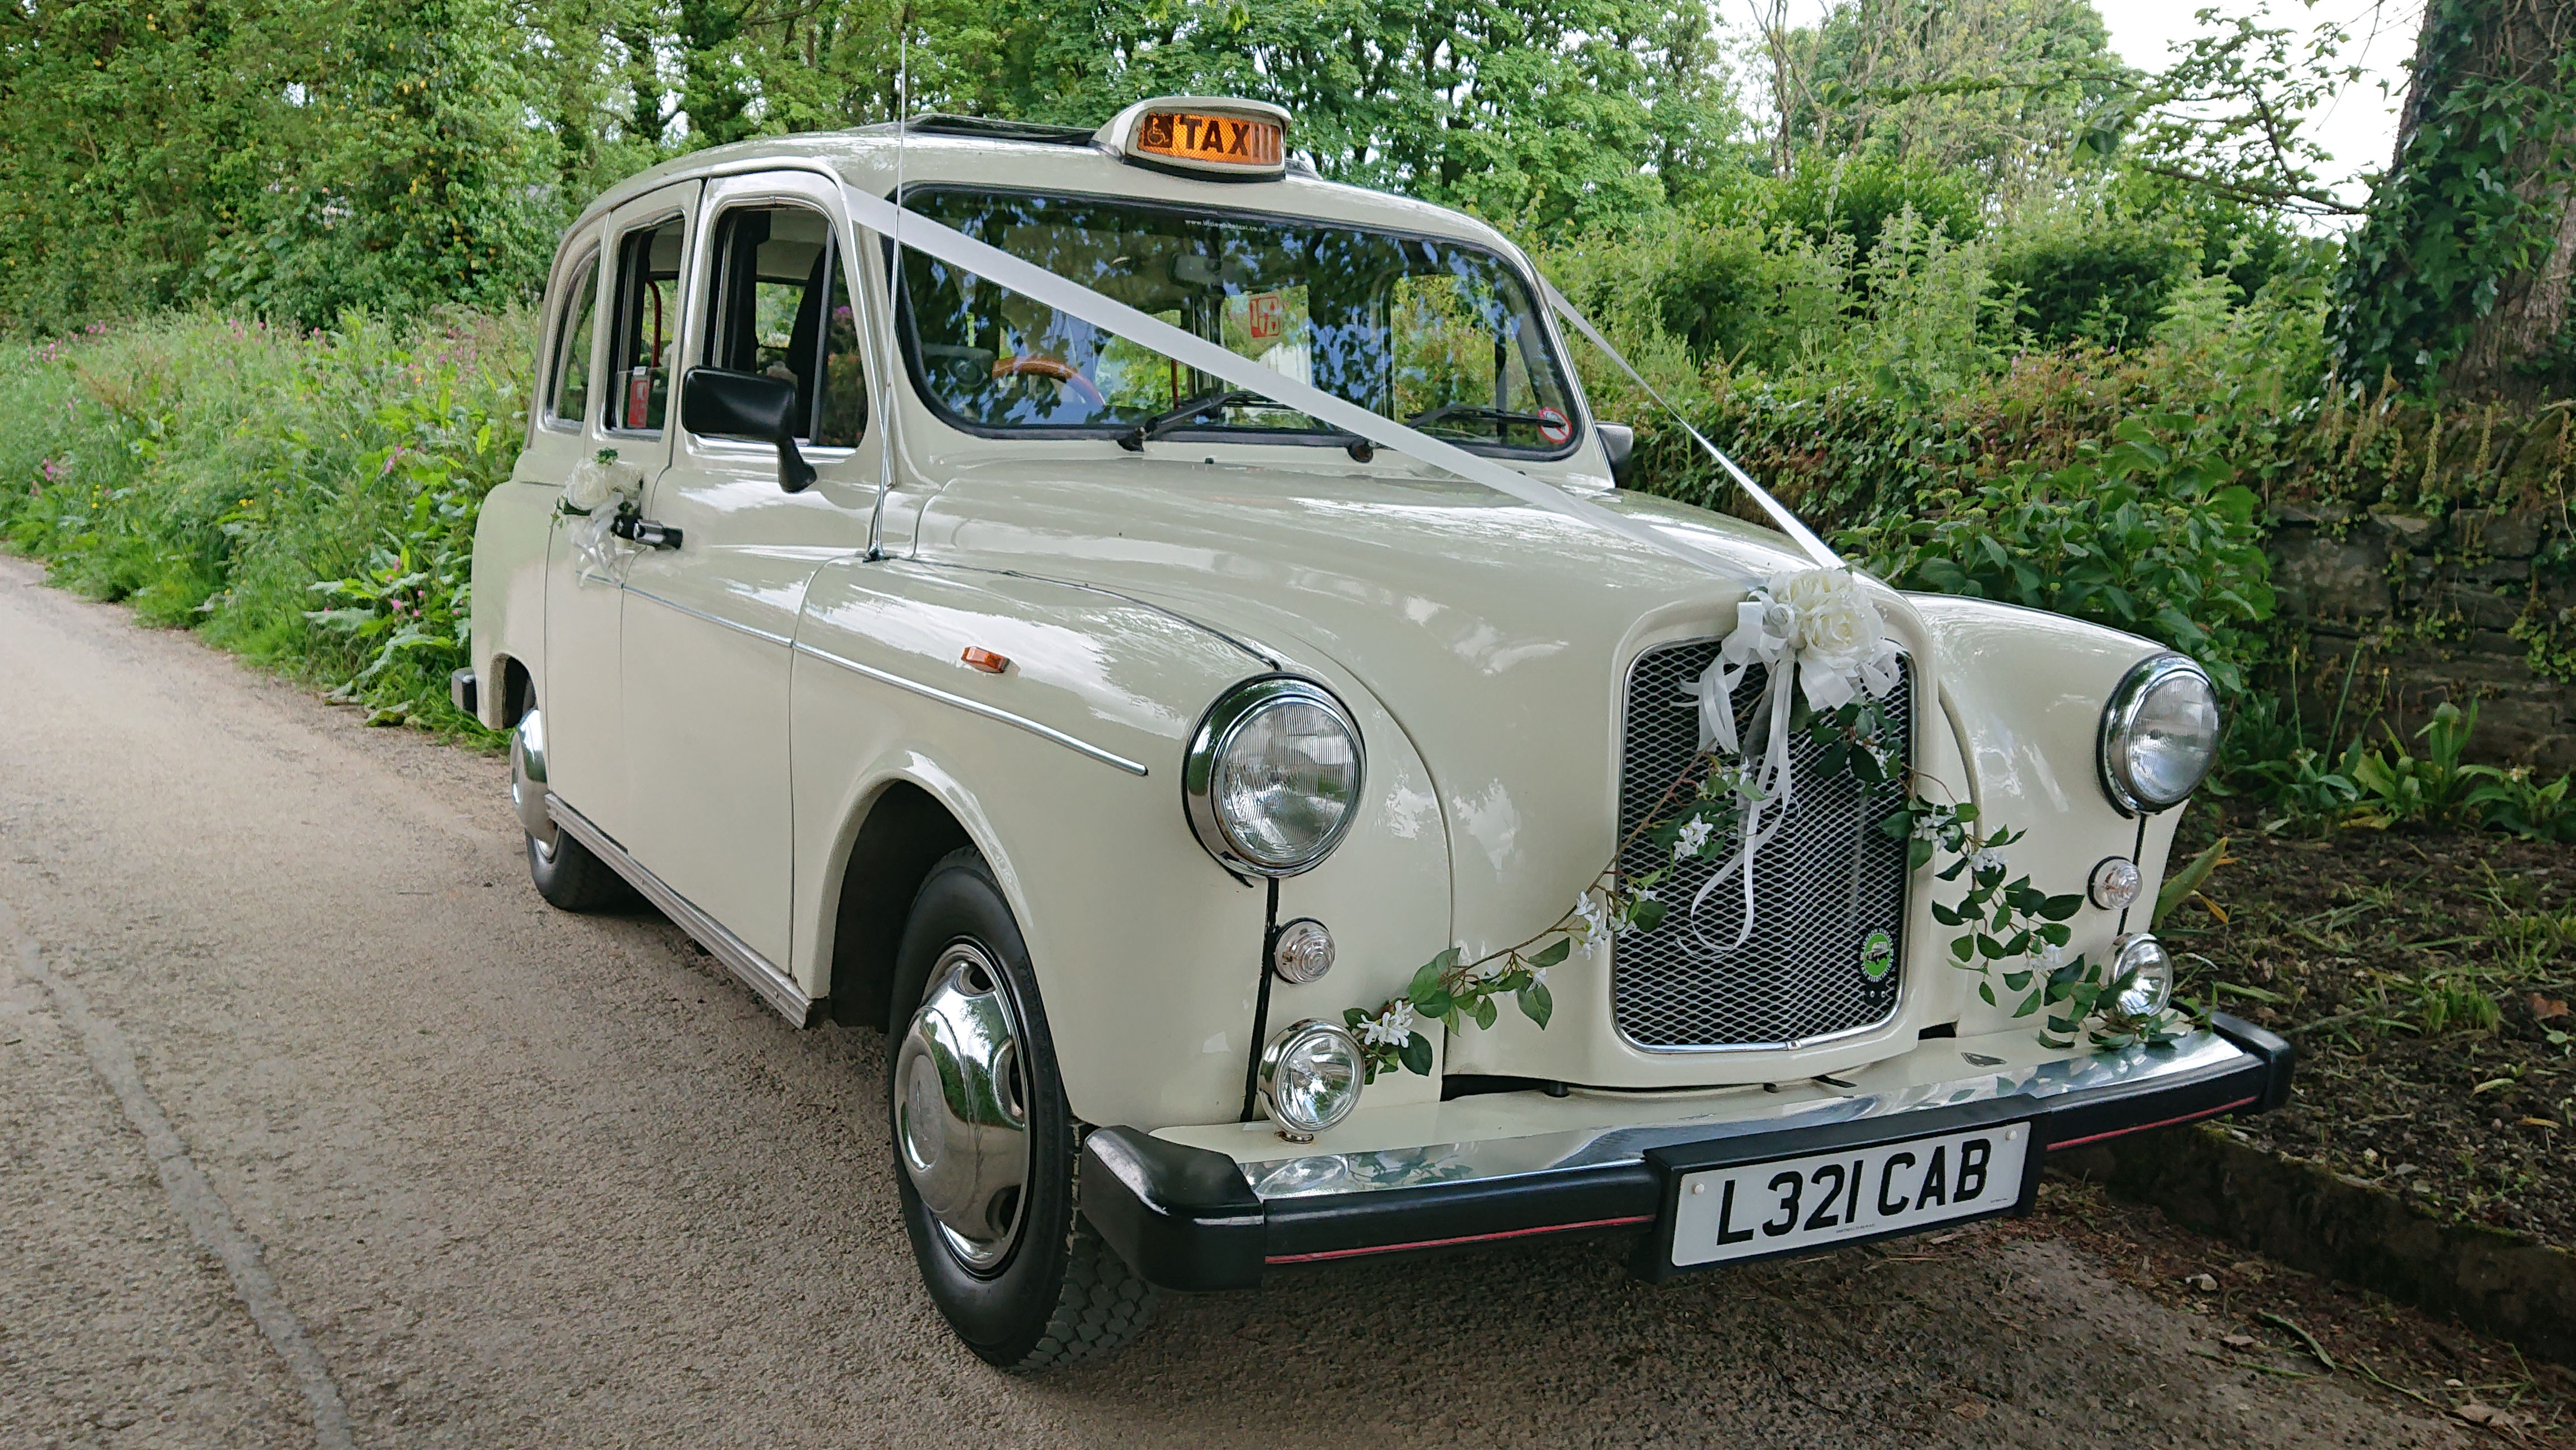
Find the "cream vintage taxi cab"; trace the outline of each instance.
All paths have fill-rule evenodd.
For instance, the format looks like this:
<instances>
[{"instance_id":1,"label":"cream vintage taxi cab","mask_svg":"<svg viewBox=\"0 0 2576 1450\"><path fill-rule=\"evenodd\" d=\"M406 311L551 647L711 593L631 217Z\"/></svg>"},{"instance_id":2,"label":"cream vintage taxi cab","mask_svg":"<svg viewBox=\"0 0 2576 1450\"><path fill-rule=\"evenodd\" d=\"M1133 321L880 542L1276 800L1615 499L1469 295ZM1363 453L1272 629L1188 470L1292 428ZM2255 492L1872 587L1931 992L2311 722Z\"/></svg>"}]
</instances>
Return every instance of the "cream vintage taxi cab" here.
<instances>
[{"instance_id":1,"label":"cream vintage taxi cab","mask_svg":"<svg viewBox=\"0 0 2576 1450\"><path fill-rule=\"evenodd\" d=\"M1590 333L1502 235L1443 208L1323 181L1295 157L1291 116L1255 101L1142 102L1095 131L949 118L703 150L614 187L566 232L549 286L526 450L479 517L465 706L512 735L513 793L537 890L574 912L644 898L796 1026L823 1016L887 1032L888 1152L927 1291L973 1351L1002 1366L1051 1365L1124 1342L1161 1289L1244 1288L1284 1265L1589 1230L1628 1232L1647 1277L2026 1209L2049 1151L2161 1123L2275 1105L2290 1080L2287 1046L2240 1021L2175 1019L2169 958L2145 931L2178 812L2215 749L2216 708L2198 668L2142 639L1989 602L1899 594L1842 570L1793 519L1779 532L1620 489L1631 433L1589 412L1560 323Z\"/></svg>"}]
</instances>

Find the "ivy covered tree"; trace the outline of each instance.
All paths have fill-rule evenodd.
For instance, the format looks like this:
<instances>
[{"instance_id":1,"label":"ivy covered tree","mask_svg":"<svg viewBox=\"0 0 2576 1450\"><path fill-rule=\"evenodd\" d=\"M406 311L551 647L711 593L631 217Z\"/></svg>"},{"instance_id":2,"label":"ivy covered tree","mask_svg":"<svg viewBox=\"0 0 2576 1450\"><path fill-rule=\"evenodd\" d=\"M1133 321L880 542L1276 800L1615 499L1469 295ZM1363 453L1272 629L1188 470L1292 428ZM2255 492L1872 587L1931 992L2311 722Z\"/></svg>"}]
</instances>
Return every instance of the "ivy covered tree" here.
<instances>
[{"instance_id":1,"label":"ivy covered tree","mask_svg":"<svg viewBox=\"0 0 2576 1450\"><path fill-rule=\"evenodd\" d=\"M2392 168L2373 192L2366 218L2349 241L2333 299L2337 365L2344 378L2367 387L2386 373L2416 386L2445 385L2458 396L2528 398L2576 387L2576 329L2571 329L2571 271L2576 269L2576 0L2431 0L2420 32Z\"/></svg>"}]
</instances>

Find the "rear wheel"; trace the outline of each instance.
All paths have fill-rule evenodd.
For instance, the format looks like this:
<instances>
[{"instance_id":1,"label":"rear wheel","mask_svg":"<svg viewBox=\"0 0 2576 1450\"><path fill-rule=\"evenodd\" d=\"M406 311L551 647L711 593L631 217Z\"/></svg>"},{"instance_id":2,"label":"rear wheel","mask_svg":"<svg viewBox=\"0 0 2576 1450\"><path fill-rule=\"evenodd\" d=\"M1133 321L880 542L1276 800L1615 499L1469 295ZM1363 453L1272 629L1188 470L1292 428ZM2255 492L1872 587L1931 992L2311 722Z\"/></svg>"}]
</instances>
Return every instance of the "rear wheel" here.
<instances>
[{"instance_id":1,"label":"rear wheel","mask_svg":"<svg viewBox=\"0 0 2576 1450\"><path fill-rule=\"evenodd\" d=\"M511 795L514 809L526 834L526 849L532 881L543 898L558 908L575 912L592 912L633 904L636 895L623 878L576 840L564 834L548 814L544 726L540 710L533 708L525 712L511 736Z\"/></svg>"},{"instance_id":2,"label":"rear wheel","mask_svg":"<svg viewBox=\"0 0 2576 1450\"><path fill-rule=\"evenodd\" d=\"M934 867L916 897L897 957L888 1085L901 1209L926 1288L955 1331L978 1356L1000 1367L1027 1370L1063 1364L1122 1346L1146 1323L1155 1295L1078 1214L1074 1188L1075 1136L1026 952L1004 897L981 858L970 849L954 852Z\"/></svg>"}]
</instances>

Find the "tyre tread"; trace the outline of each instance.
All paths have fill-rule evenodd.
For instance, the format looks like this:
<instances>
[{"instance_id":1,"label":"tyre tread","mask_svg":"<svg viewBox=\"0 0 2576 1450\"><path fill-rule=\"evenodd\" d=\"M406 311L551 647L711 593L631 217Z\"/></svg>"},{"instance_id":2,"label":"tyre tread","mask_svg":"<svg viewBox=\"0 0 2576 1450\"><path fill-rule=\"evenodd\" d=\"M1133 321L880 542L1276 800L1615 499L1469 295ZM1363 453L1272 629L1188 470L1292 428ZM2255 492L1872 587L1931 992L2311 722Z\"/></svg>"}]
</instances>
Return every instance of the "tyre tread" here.
<instances>
[{"instance_id":1,"label":"tyre tread","mask_svg":"<svg viewBox=\"0 0 2576 1450\"><path fill-rule=\"evenodd\" d=\"M1021 1371L1048 1370L1112 1352L1131 1342L1149 1322L1157 1297L1153 1287L1137 1275L1078 1212L1068 1239L1066 1271L1055 1309L1035 1345L1012 1367Z\"/></svg>"}]
</instances>

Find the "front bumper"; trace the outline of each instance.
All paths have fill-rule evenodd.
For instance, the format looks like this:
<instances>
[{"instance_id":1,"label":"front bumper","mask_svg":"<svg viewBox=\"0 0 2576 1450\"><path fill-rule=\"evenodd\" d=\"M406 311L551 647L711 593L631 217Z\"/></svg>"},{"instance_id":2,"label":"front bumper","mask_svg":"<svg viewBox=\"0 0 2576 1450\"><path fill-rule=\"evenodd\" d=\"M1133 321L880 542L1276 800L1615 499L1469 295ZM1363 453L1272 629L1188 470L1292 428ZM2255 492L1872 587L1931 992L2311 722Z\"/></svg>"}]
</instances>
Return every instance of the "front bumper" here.
<instances>
[{"instance_id":1,"label":"front bumper","mask_svg":"<svg viewBox=\"0 0 2576 1450\"><path fill-rule=\"evenodd\" d=\"M1255 1159L1280 1141L1259 1131L1236 1135L1243 1147L1203 1130L1181 1130L1231 1151L1119 1126L1096 1129L1086 1137L1079 1170L1083 1213L1142 1277L1169 1290L1251 1288L1271 1266L1596 1229L1643 1229L1655 1224L1665 1200L1667 1150L1720 1143L1736 1162L1791 1156L1865 1139L1908 1137L1957 1118L2030 1121L2036 1144L2055 1151L2178 1122L2276 1108L2288 1097L2294 1051L2284 1039L2223 1013L2175 1046L2015 1063L1974 1049L1999 1043L1936 1038L1897 1063L1808 1084L1774 1085L1670 1102L1663 1121L1640 1121L1636 1095L1588 1095L1601 1124L1490 1137ZM1969 1078L1930 1078L1923 1069L1955 1050L1953 1064L1992 1069ZM1556 1119L1584 1113L1585 1105L1554 1100L1529 1106ZM1477 1116L1493 1120L1496 1101L1479 1097L1441 1108L1477 1104Z\"/></svg>"}]
</instances>

